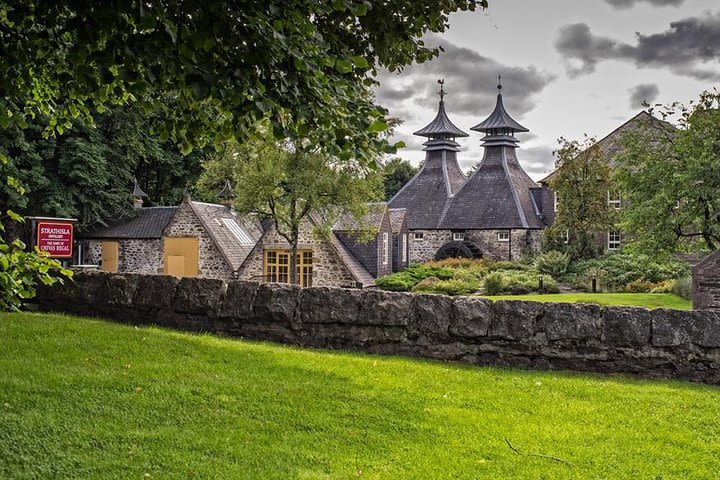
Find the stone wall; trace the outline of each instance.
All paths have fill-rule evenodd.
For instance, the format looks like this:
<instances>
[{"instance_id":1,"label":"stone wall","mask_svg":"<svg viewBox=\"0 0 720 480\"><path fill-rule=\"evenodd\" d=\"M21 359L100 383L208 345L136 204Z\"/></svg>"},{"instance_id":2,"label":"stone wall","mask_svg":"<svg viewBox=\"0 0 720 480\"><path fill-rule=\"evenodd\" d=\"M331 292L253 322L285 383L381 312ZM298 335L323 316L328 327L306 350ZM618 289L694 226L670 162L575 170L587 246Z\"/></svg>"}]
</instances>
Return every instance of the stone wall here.
<instances>
[{"instance_id":1,"label":"stone wall","mask_svg":"<svg viewBox=\"0 0 720 480\"><path fill-rule=\"evenodd\" d=\"M692 270L693 290L693 309L720 309L720 251L716 251L706 257L694 266Z\"/></svg>"},{"instance_id":2,"label":"stone wall","mask_svg":"<svg viewBox=\"0 0 720 480\"><path fill-rule=\"evenodd\" d=\"M720 312L612 307L603 308L595 305L503 301L493 302L478 298L407 294L373 290L318 288L301 289L295 286L192 278L179 279L160 275L81 273L70 283L40 289L37 301L42 310L99 316L130 324L154 324L191 331L204 331L245 338L269 340L313 347L335 348L385 354L395 354L454 361L471 364L634 374L651 377L668 377L720 384Z\"/></svg>"},{"instance_id":3,"label":"stone wall","mask_svg":"<svg viewBox=\"0 0 720 480\"><path fill-rule=\"evenodd\" d=\"M518 260L529 250L539 251L542 243L542 230L519 229L511 230L511 241L506 242L498 241L498 233L503 232L507 233L508 229L503 230L465 230L465 240L473 242L478 245L482 252L484 258L496 260ZM449 230L413 230L410 234L410 262L425 262L434 259L437 251L444 245L453 241L453 232ZM415 232L424 234L422 240L415 239Z\"/></svg>"},{"instance_id":4,"label":"stone wall","mask_svg":"<svg viewBox=\"0 0 720 480\"><path fill-rule=\"evenodd\" d=\"M145 274L154 274L162 272L163 264L163 247L162 240L158 239L121 239L117 240L109 240L118 242L118 272L129 272ZM96 240L87 240L86 256L84 263L89 264L100 265L102 257L102 240Z\"/></svg>"}]
</instances>

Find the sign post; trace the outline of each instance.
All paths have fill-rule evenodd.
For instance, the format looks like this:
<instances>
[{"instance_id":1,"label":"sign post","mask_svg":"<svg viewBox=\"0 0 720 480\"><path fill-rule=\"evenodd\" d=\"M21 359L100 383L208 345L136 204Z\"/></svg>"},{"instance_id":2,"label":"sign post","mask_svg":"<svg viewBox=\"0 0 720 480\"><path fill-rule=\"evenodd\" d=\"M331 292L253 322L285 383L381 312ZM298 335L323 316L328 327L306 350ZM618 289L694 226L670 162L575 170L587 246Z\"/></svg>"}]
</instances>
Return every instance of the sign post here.
<instances>
[{"instance_id":1,"label":"sign post","mask_svg":"<svg viewBox=\"0 0 720 480\"><path fill-rule=\"evenodd\" d=\"M36 227L37 235L37 245L40 250L48 253L53 258L72 258L73 254L73 223L64 221L45 221L39 220Z\"/></svg>"}]
</instances>

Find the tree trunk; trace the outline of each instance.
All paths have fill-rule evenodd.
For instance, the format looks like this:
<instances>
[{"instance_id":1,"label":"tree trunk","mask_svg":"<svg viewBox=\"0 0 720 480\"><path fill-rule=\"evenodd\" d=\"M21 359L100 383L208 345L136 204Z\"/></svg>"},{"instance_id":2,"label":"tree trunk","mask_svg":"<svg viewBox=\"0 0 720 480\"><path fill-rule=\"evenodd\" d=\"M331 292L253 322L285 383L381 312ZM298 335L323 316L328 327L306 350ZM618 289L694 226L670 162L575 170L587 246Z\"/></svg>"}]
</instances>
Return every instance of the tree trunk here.
<instances>
[{"instance_id":1,"label":"tree trunk","mask_svg":"<svg viewBox=\"0 0 720 480\"><path fill-rule=\"evenodd\" d=\"M298 242L297 235L294 235L294 240L291 244L290 253L290 284L299 284L299 279L297 270L298 264L297 260Z\"/></svg>"}]
</instances>

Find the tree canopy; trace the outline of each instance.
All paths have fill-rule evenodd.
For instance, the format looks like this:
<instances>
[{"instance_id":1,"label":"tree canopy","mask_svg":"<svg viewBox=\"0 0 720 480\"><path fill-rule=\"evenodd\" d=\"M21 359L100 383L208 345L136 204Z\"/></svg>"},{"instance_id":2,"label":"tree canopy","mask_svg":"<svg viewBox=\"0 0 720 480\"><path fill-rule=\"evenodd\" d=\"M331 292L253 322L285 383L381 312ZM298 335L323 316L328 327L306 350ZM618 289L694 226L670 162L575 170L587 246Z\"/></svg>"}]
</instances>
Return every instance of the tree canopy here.
<instances>
[{"instance_id":1,"label":"tree canopy","mask_svg":"<svg viewBox=\"0 0 720 480\"><path fill-rule=\"evenodd\" d=\"M408 162L398 157L394 157L387 162L384 167L384 185L385 199L388 200L391 198L417 173L418 169L414 167Z\"/></svg>"},{"instance_id":2,"label":"tree canopy","mask_svg":"<svg viewBox=\"0 0 720 480\"><path fill-rule=\"evenodd\" d=\"M359 162L348 162L318 154L311 154L298 149L291 143L280 143L271 139L260 139L225 150L224 154L206 163L206 170L199 180L197 189L203 198L210 200L225 180L234 179L235 209L241 213L253 213L272 221L279 235L286 239L291 246L290 263L291 282L296 283L296 255L302 221L307 221L312 216L316 235L326 235L340 213L348 213L361 220L367 211L369 201L378 200L382 194L382 172L378 169L372 169Z\"/></svg>"},{"instance_id":3,"label":"tree canopy","mask_svg":"<svg viewBox=\"0 0 720 480\"><path fill-rule=\"evenodd\" d=\"M557 211L554 224L546 231L546 242L553 248L566 249L575 258L589 258L598 254L595 239L596 234L613 228L615 217L608 204L608 191L611 187L611 169L594 138L586 138L581 142L560 138L560 148L557 152L556 173L549 185L557 196Z\"/></svg>"},{"instance_id":4,"label":"tree canopy","mask_svg":"<svg viewBox=\"0 0 720 480\"><path fill-rule=\"evenodd\" d=\"M112 104L136 101L146 106L165 106L163 94L175 94L178 102L159 131L180 144L184 153L196 146L245 135L262 119L269 119L277 138L314 138L312 144L339 158L369 159L388 145L378 134L387 128L386 111L375 104L371 89L377 69L397 70L413 62L425 62L439 53L439 48L428 48L421 39L425 33L445 31L450 12L486 7L486 0L442 0L438 1L396 0L382 2L351 0L320 2L314 0L260 1L162 1L124 0L80 2L69 0L11 0L0 4L0 126L16 120L22 124L38 112L50 115L49 129L60 133L79 120Z\"/></svg>"},{"instance_id":5,"label":"tree canopy","mask_svg":"<svg viewBox=\"0 0 720 480\"><path fill-rule=\"evenodd\" d=\"M662 118L677 118L679 128L662 130L646 128L627 133L624 138L624 150L617 158L618 165L614 177L622 189L626 198L622 214L623 226L634 233L633 248L652 254L664 253L701 248L712 250L720 249L720 91L702 93L698 101L686 106L677 103L663 107L659 111Z\"/></svg>"}]
</instances>

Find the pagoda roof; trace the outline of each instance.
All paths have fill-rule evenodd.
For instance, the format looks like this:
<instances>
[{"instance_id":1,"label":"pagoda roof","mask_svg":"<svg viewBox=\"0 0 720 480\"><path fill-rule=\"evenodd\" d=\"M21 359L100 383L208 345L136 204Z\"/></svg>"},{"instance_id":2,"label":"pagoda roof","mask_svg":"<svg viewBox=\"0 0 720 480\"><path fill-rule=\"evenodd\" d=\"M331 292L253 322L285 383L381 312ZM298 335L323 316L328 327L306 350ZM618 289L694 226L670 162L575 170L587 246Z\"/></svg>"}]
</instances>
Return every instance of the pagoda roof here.
<instances>
[{"instance_id":1,"label":"pagoda roof","mask_svg":"<svg viewBox=\"0 0 720 480\"><path fill-rule=\"evenodd\" d=\"M436 117L428 125L413 133L416 135L431 138L443 138L468 137L469 135L461 130L450 121L445 110L444 101L441 97Z\"/></svg>"},{"instance_id":2,"label":"pagoda roof","mask_svg":"<svg viewBox=\"0 0 720 480\"><path fill-rule=\"evenodd\" d=\"M499 90L496 105L494 111L481 123L471 128L470 130L493 134L498 130L509 130L513 132L530 132L527 128L521 125L508 114L504 107L502 98L502 94ZM499 84L498 88L500 91L503 86Z\"/></svg>"}]
</instances>

